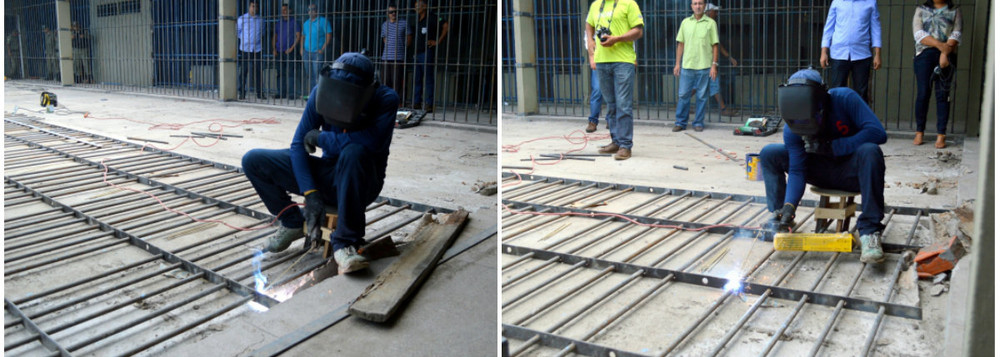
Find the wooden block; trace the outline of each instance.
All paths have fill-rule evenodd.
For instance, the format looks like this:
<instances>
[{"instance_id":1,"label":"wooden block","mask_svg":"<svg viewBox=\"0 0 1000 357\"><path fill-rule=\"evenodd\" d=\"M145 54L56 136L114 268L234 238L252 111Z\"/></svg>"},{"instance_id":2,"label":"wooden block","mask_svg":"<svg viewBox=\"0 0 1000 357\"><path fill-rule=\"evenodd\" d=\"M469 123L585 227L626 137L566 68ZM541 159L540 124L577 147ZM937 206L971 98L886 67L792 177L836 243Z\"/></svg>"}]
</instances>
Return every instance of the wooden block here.
<instances>
[{"instance_id":1,"label":"wooden block","mask_svg":"<svg viewBox=\"0 0 1000 357\"><path fill-rule=\"evenodd\" d=\"M414 241L403 255L377 277L375 282L368 287L351 305L347 312L354 316L376 322L384 322L390 319L401 305L416 292L422 283L428 276L446 250L454 241L464 227L469 213L463 209L445 216L445 222L427 224L414 234Z\"/></svg>"},{"instance_id":2,"label":"wooden block","mask_svg":"<svg viewBox=\"0 0 1000 357\"><path fill-rule=\"evenodd\" d=\"M817 219L830 219L843 220L849 217L854 217L854 209L832 208L816 208L814 216Z\"/></svg>"}]
</instances>

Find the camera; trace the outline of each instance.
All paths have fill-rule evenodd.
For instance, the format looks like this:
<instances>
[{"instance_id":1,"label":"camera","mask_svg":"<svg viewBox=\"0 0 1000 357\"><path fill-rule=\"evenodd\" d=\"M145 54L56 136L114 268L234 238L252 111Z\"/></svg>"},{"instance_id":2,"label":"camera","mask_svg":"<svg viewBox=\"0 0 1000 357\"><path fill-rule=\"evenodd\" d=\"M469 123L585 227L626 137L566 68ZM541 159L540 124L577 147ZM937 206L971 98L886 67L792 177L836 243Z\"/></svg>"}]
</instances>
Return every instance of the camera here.
<instances>
[{"instance_id":1,"label":"camera","mask_svg":"<svg viewBox=\"0 0 1000 357\"><path fill-rule=\"evenodd\" d=\"M604 36L612 36L612 33L610 29L606 27L599 27L595 33L596 37L601 41L599 42L605 42L605 40Z\"/></svg>"}]
</instances>

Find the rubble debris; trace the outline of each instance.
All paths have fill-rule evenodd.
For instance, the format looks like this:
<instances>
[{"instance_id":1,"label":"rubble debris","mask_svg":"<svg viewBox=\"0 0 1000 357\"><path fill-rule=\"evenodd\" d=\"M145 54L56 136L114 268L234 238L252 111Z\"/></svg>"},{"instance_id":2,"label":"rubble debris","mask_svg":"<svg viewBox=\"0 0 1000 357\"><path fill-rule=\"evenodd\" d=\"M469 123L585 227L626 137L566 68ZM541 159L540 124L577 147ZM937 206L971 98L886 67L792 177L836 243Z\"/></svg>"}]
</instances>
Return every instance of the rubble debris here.
<instances>
[{"instance_id":1,"label":"rubble debris","mask_svg":"<svg viewBox=\"0 0 1000 357\"><path fill-rule=\"evenodd\" d=\"M491 196L497 193L497 186L496 181L485 182L477 180L477 181L472 187L472 191L480 194L484 196Z\"/></svg>"}]
</instances>

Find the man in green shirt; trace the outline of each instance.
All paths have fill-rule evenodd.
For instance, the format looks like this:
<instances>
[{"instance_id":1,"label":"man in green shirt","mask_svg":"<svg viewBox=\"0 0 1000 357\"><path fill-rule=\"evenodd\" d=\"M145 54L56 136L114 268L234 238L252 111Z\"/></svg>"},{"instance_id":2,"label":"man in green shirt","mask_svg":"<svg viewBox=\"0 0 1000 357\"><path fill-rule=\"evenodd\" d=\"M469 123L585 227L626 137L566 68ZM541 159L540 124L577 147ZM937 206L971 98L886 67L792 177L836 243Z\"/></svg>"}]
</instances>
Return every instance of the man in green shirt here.
<instances>
[{"instance_id":1,"label":"man in green shirt","mask_svg":"<svg viewBox=\"0 0 1000 357\"><path fill-rule=\"evenodd\" d=\"M599 153L614 153L615 160L625 160L631 157L633 132L632 101L633 84L635 80L635 70L636 54L632 43L643 36L643 20L638 4L633 0L596 0L591 4L586 22L587 44L588 52L594 59L590 67L597 72L602 96L608 107L616 109L615 117L608 120L612 143L601 147ZM595 36L600 42L595 41Z\"/></svg>"},{"instance_id":2,"label":"man in green shirt","mask_svg":"<svg viewBox=\"0 0 1000 357\"><path fill-rule=\"evenodd\" d=\"M679 101L676 112L676 120L673 131L678 132L686 129L692 91L697 91L696 112L694 123L694 131L702 131L704 127L704 118L707 105L709 79L713 80L717 77L718 63L718 36L716 23L709 17L705 15L705 0L692 0L691 5L694 15L683 20L678 31L677 39L676 63L673 71L674 75L680 77L679 90Z\"/></svg>"}]
</instances>

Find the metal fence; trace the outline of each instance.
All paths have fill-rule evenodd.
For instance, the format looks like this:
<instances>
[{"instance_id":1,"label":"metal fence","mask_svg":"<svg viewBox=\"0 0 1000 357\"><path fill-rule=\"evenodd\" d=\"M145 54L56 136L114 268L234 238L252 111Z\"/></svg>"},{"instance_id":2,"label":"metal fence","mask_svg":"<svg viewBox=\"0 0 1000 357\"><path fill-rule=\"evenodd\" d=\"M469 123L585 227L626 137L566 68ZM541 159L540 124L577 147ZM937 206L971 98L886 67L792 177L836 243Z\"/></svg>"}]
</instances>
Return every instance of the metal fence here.
<instances>
[{"instance_id":1,"label":"metal fence","mask_svg":"<svg viewBox=\"0 0 1000 357\"><path fill-rule=\"evenodd\" d=\"M795 71L810 66L819 69L820 43L830 1L783 0L778 2L760 1L716 0L711 2L721 6L718 18L720 42L736 62L736 66L720 53L720 95L726 106L737 110L739 115L723 116L716 98L709 98L708 122L739 123L751 116L776 114L776 87ZM589 115L590 71L586 57L584 26L590 1L548 1L535 1L531 14L533 22L536 63L527 65L537 68L538 114L585 117ZM639 1L644 21L644 35L636 44L638 59L633 106L635 119L674 121L677 102L678 79L672 74L676 53L676 36L681 20L692 15L689 0L669 0L665 1ZM916 89L913 67L914 42L911 27L916 1L879 1L883 34L882 69L872 72L869 90L873 109L888 130L911 130L915 128L913 113ZM985 37L972 35L986 29L986 17L974 14L981 3L962 5L965 34L958 55L956 81L952 88L952 101L949 132L964 133L971 127L977 126L982 82L974 79L983 69L974 67L985 54ZM514 34L512 0L505 0L502 17L503 112L517 112L515 44L523 34ZM829 79L830 71L820 70Z\"/></svg>"},{"instance_id":2,"label":"metal fence","mask_svg":"<svg viewBox=\"0 0 1000 357\"><path fill-rule=\"evenodd\" d=\"M70 2L70 18L75 25L68 25L63 35L73 38L73 52L60 55L73 58L75 75L71 82L82 87L222 100L230 100L220 95L220 6L219 1L182 0L80 0ZM317 7L316 17L326 19L332 40L318 56L319 63L329 63L344 52L365 50L382 76L388 68L381 31L382 25L388 18L387 5L396 5L399 22L406 22L412 35L416 29L417 17L414 0L396 2L352 0L324 1L292 0L281 1L257 0L255 5L262 24L260 31L261 52L253 57L239 52L236 78L222 79L231 82L246 81L240 96L231 99L255 103L303 107L310 88L301 41L287 54L275 52L276 27L282 18L282 4L289 4L289 16L300 32L304 22L310 18L309 5ZM425 119L477 124L496 125L497 56L496 51L496 3L466 0L431 0L427 12L446 22L450 28L443 42L425 52L434 54L435 59L425 65L427 76L434 81L425 85L433 95L433 111ZM47 66L53 56L46 56L45 28L58 29L55 0L22 0L5 2L5 38L18 31L23 54L8 52L7 76L13 79L54 80ZM396 63L404 80L399 83L382 83L394 86L405 106L413 107L417 44L407 46L404 58ZM235 0L238 16L248 13L250 0ZM280 88L279 79L286 76L291 80L291 89ZM11 63L23 64L24 71L12 72Z\"/></svg>"}]
</instances>

